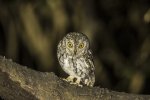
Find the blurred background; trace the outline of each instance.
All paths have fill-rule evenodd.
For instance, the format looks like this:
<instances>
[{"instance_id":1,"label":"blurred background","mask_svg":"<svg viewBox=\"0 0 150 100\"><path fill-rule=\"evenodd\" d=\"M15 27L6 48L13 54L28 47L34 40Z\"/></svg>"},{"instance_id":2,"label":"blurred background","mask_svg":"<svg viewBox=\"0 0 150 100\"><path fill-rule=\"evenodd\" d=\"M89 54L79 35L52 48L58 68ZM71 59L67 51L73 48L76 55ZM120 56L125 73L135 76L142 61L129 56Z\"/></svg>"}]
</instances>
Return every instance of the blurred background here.
<instances>
[{"instance_id":1,"label":"blurred background","mask_svg":"<svg viewBox=\"0 0 150 100\"><path fill-rule=\"evenodd\" d=\"M0 0L0 55L10 59L22 65L27 66L33 69L44 72L54 72L57 76L62 77L67 77L66 73L62 70L58 62L56 54L57 46L58 42L69 32L81 32L85 34L89 37L94 57L94 61L96 68L96 81L95 86L105 87L106 88L117 91L122 91L130 93L150 94L150 0L11 0L13 1L5 0Z\"/></svg>"}]
</instances>

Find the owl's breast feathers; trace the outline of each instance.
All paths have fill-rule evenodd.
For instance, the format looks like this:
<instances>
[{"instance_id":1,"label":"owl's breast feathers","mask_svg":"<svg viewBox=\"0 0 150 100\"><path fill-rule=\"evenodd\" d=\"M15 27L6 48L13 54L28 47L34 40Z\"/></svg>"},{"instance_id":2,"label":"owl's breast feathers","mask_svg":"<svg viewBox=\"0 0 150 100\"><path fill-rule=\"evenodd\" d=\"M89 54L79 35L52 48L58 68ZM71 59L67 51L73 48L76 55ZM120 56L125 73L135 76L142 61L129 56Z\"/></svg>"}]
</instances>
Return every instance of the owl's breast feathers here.
<instances>
[{"instance_id":1,"label":"owl's breast feathers","mask_svg":"<svg viewBox=\"0 0 150 100\"><path fill-rule=\"evenodd\" d=\"M93 62L92 57L89 53L89 55L86 54L86 55L79 56L81 57L70 56L66 54L62 54L62 57L61 55L59 62L60 60L61 66L66 73L70 75L74 75L78 77L84 77L88 75L94 71L94 66Z\"/></svg>"}]
</instances>

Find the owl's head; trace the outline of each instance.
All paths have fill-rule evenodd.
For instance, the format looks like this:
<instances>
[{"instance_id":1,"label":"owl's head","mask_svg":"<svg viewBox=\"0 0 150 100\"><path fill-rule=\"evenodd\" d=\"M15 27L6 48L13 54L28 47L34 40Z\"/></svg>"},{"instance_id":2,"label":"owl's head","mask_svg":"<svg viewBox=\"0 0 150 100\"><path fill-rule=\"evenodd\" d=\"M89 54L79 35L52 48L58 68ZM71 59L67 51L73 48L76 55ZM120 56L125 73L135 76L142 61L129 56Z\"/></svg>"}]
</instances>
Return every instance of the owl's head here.
<instances>
[{"instance_id":1,"label":"owl's head","mask_svg":"<svg viewBox=\"0 0 150 100\"><path fill-rule=\"evenodd\" d=\"M86 53L89 49L89 40L86 35L82 33L72 32L70 33L68 33L64 39L66 50L67 53L72 56L76 56L77 57L82 55Z\"/></svg>"}]
</instances>

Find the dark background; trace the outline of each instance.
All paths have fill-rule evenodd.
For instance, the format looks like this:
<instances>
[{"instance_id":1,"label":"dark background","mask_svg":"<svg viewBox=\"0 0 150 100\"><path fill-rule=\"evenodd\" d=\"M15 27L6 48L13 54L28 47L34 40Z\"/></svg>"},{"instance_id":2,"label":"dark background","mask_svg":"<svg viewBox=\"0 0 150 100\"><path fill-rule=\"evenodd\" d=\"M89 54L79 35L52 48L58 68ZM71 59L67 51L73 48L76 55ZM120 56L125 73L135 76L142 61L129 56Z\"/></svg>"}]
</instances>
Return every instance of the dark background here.
<instances>
[{"instance_id":1,"label":"dark background","mask_svg":"<svg viewBox=\"0 0 150 100\"><path fill-rule=\"evenodd\" d=\"M96 81L95 86L98 86L108 88L112 90L121 91L131 93L150 94L150 27L150 0L14 0L10 2L9 0L0 0L0 55L4 56L22 65L24 65L36 70L44 72L53 72L60 77L67 77L67 76L58 63L56 52L58 42L63 38L63 36L69 32L81 32L85 34L89 37L91 43L91 47L93 52L96 72Z\"/></svg>"}]
</instances>

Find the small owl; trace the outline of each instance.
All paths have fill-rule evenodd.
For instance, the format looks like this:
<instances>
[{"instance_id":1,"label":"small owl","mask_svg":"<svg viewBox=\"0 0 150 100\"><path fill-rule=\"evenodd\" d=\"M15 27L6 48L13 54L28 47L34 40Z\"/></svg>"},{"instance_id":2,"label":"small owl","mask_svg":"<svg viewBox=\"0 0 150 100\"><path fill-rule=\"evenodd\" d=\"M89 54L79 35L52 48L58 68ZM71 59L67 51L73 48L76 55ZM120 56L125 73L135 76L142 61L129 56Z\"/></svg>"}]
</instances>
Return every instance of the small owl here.
<instances>
[{"instance_id":1,"label":"small owl","mask_svg":"<svg viewBox=\"0 0 150 100\"><path fill-rule=\"evenodd\" d=\"M69 83L73 84L77 84L78 86L82 86L84 85L93 87L93 86L95 82L94 66L93 61L92 53L91 53L89 40L86 35L82 34L84 33L70 32L72 33L69 33L59 42L57 50L57 54L58 60L63 70L69 75L67 79L64 80L71 82Z\"/></svg>"}]
</instances>

